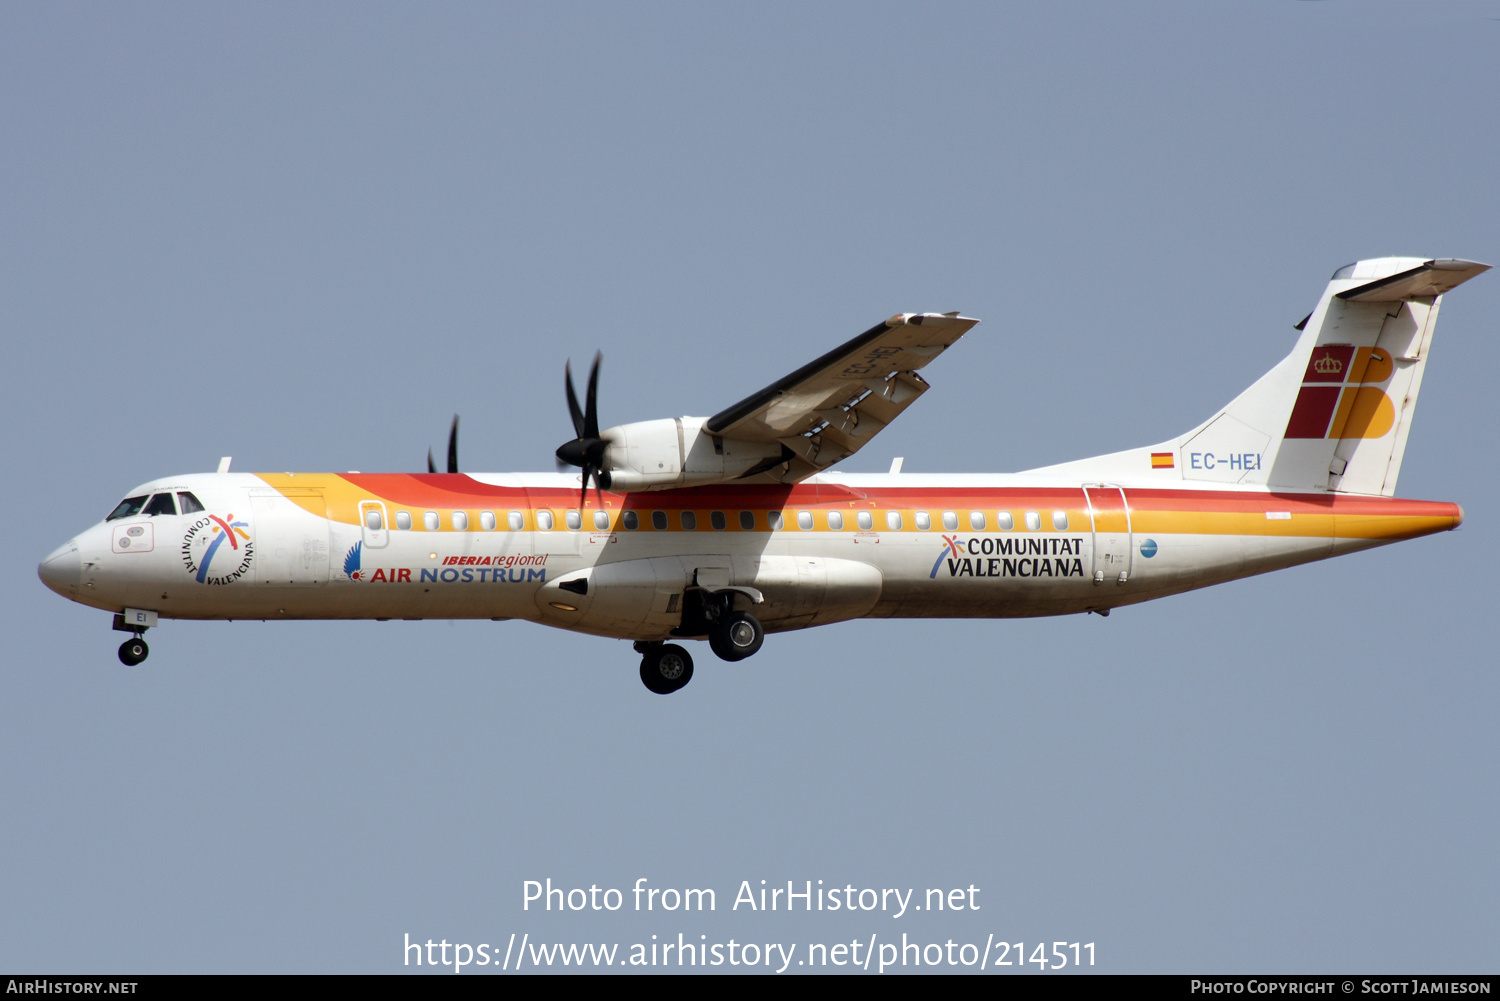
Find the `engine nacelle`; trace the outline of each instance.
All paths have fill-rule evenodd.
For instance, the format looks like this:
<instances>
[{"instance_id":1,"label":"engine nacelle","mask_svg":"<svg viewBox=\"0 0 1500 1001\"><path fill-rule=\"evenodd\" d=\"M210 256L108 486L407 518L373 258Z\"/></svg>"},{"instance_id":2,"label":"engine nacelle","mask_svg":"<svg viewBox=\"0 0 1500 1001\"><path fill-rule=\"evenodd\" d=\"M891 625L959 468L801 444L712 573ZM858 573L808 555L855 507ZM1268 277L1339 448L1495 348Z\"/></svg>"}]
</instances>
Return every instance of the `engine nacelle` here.
<instances>
[{"instance_id":1,"label":"engine nacelle","mask_svg":"<svg viewBox=\"0 0 1500 1001\"><path fill-rule=\"evenodd\" d=\"M605 455L605 468L611 475L611 489L620 491L655 490L704 485L735 480L750 472L771 468L790 457L789 450L779 442L752 441L712 435L703 428L708 418L683 417L631 423L607 429L599 436L609 442Z\"/></svg>"}]
</instances>

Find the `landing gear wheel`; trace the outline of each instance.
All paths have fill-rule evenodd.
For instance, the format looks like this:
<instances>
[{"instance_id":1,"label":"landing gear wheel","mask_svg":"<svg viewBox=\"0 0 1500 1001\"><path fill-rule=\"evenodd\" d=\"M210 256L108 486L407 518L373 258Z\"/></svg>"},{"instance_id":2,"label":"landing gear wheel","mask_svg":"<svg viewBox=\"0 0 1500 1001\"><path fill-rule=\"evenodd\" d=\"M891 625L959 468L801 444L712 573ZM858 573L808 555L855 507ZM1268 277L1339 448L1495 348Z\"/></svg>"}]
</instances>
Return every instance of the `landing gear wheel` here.
<instances>
[{"instance_id":1,"label":"landing gear wheel","mask_svg":"<svg viewBox=\"0 0 1500 1001\"><path fill-rule=\"evenodd\" d=\"M691 680L693 673L693 660L686 650L674 644L668 644L644 652L640 667L640 677L646 688L656 694L663 695L670 694L682 688Z\"/></svg>"},{"instance_id":2,"label":"landing gear wheel","mask_svg":"<svg viewBox=\"0 0 1500 1001\"><path fill-rule=\"evenodd\" d=\"M722 616L714 625L709 637L710 645L716 655L727 661L738 661L753 655L761 648L764 638L764 630L757 618L748 612L736 611Z\"/></svg>"},{"instance_id":3,"label":"landing gear wheel","mask_svg":"<svg viewBox=\"0 0 1500 1001\"><path fill-rule=\"evenodd\" d=\"M128 666L134 666L144 661L149 653L149 648L143 639L138 637L122 643L117 654L122 663Z\"/></svg>"}]
</instances>

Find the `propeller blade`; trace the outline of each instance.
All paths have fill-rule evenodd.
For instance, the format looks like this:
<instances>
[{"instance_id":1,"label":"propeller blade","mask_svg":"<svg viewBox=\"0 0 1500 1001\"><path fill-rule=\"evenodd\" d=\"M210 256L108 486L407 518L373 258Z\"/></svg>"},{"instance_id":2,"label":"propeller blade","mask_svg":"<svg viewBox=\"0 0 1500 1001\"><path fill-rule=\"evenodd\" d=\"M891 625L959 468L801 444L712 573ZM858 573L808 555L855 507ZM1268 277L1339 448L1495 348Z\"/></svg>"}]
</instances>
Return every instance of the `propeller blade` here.
<instances>
[{"instance_id":1,"label":"propeller blade","mask_svg":"<svg viewBox=\"0 0 1500 1001\"><path fill-rule=\"evenodd\" d=\"M575 430L575 437L580 438L585 437L585 430L584 415L578 403L571 378L570 362L565 365L565 384L570 413Z\"/></svg>"},{"instance_id":2,"label":"propeller blade","mask_svg":"<svg viewBox=\"0 0 1500 1001\"><path fill-rule=\"evenodd\" d=\"M597 352L592 365L587 390L584 430L579 436L597 440L599 432L597 414L597 387L599 370L602 359L602 353Z\"/></svg>"},{"instance_id":3,"label":"propeller blade","mask_svg":"<svg viewBox=\"0 0 1500 1001\"><path fill-rule=\"evenodd\" d=\"M592 471L592 467L588 465L584 465L581 480L581 492L579 509L581 514L586 505L586 499L589 482L589 478Z\"/></svg>"},{"instance_id":4,"label":"propeller blade","mask_svg":"<svg viewBox=\"0 0 1500 1001\"><path fill-rule=\"evenodd\" d=\"M435 473L437 472L433 458L432 450L430 448L427 463L429 473Z\"/></svg>"},{"instance_id":5,"label":"propeller blade","mask_svg":"<svg viewBox=\"0 0 1500 1001\"><path fill-rule=\"evenodd\" d=\"M447 472L454 475L459 472L457 453L457 444L459 417L455 414L450 432L448 451L448 457Z\"/></svg>"}]
</instances>

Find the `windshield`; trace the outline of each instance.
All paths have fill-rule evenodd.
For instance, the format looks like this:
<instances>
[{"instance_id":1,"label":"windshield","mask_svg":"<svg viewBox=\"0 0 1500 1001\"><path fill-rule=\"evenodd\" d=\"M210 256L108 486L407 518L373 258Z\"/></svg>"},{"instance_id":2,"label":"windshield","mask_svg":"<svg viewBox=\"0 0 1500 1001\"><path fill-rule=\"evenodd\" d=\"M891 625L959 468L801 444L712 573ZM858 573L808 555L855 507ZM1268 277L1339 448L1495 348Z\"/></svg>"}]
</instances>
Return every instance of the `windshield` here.
<instances>
[{"instance_id":1,"label":"windshield","mask_svg":"<svg viewBox=\"0 0 1500 1001\"><path fill-rule=\"evenodd\" d=\"M106 521L133 516L139 513L147 500L147 495L130 497L123 500L106 519Z\"/></svg>"}]
</instances>

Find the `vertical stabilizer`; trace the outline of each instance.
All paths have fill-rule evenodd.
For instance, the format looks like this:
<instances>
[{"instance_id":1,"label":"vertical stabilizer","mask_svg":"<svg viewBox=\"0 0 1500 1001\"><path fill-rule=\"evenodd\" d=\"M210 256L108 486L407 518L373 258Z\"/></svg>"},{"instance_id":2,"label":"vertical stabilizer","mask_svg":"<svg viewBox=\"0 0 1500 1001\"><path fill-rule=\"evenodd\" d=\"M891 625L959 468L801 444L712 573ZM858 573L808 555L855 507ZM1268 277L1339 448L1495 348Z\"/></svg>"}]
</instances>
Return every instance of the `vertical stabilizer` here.
<instances>
[{"instance_id":1,"label":"vertical stabilizer","mask_svg":"<svg viewBox=\"0 0 1500 1001\"><path fill-rule=\"evenodd\" d=\"M1178 438L1153 446L1052 467L1046 471L1109 479L1235 483L1300 491L1319 490L1393 496L1443 293L1490 268L1471 261L1389 257L1358 262L1337 270L1311 314L1297 328L1302 332L1291 353L1208 421Z\"/></svg>"}]
</instances>

